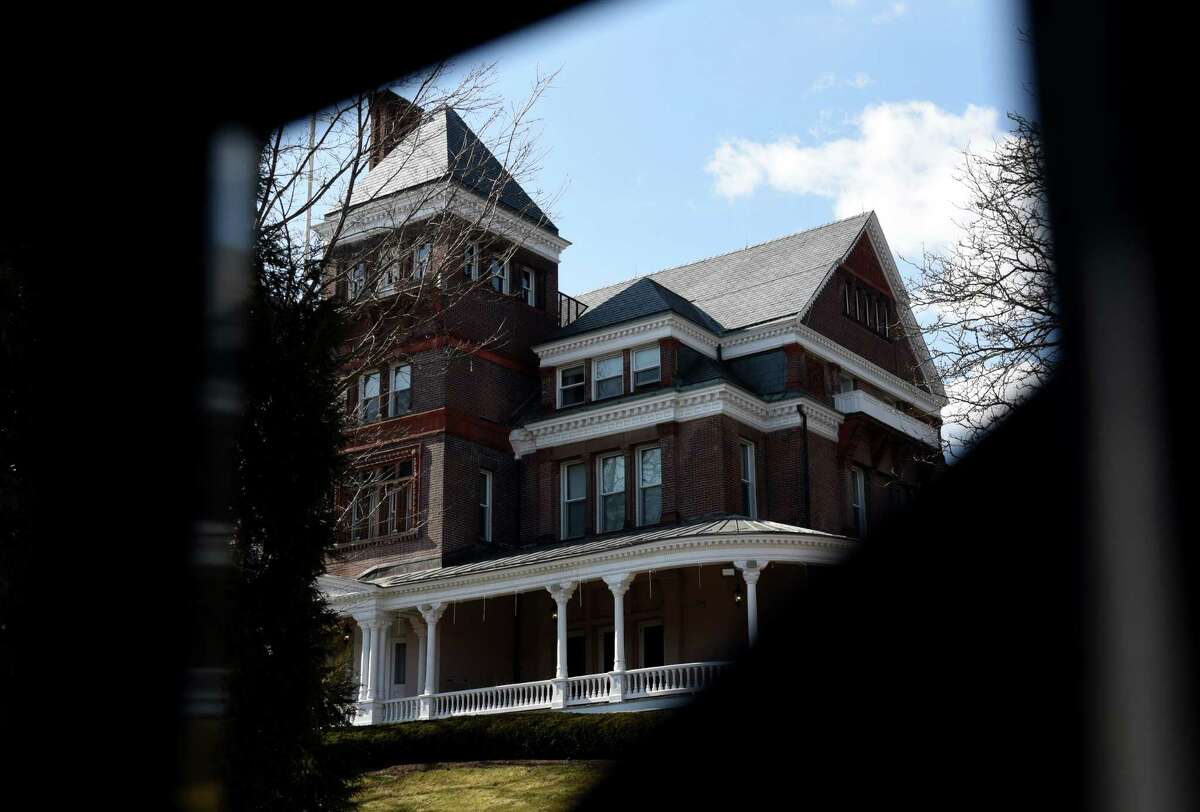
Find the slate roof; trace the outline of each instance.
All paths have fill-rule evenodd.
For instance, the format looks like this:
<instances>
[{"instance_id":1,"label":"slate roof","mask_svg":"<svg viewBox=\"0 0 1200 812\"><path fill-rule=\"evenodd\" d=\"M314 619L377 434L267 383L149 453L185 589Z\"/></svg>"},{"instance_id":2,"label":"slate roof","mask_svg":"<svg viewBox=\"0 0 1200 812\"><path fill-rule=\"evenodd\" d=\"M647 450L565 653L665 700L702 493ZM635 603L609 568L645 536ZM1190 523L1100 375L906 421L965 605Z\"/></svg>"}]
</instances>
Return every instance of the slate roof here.
<instances>
[{"instance_id":1,"label":"slate roof","mask_svg":"<svg viewBox=\"0 0 1200 812\"><path fill-rule=\"evenodd\" d=\"M629 280L577 296L589 308L581 318L555 335L568 335L609 326L629 320L629 303L620 298L621 294L646 282L651 282L686 301L719 327L718 332L740 329L800 312L818 292L829 271L852 247L872 213L866 213L725 254Z\"/></svg>"},{"instance_id":2,"label":"slate roof","mask_svg":"<svg viewBox=\"0 0 1200 812\"><path fill-rule=\"evenodd\" d=\"M706 313L683 297L648 277L637 279L608 299L597 310L589 309L576 320L556 333L556 337L565 337L668 311L673 312L719 335L723 332L722 327Z\"/></svg>"},{"instance_id":3,"label":"slate roof","mask_svg":"<svg viewBox=\"0 0 1200 812\"><path fill-rule=\"evenodd\" d=\"M351 200L351 206L451 177L473 190L485 195L490 194L495 184L508 176L504 166L453 109L445 107L426 114L422 122L393 148L384 159L357 182ZM506 207L557 235L557 228L517 182L509 178L502 187L499 200Z\"/></svg>"},{"instance_id":4,"label":"slate roof","mask_svg":"<svg viewBox=\"0 0 1200 812\"><path fill-rule=\"evenodd\" d=\"M404 573L373 579L367 583L382 587L438 581L468 575L520 567L645 544L663 540L715 535L764 534L799 534L837 539L845 537L775 522L754 520L740 517L723 516L687 524L638 532L604 536L584 541L555 543L531 548L527 551L454 566Z\"/></svg>"}]
</instances>

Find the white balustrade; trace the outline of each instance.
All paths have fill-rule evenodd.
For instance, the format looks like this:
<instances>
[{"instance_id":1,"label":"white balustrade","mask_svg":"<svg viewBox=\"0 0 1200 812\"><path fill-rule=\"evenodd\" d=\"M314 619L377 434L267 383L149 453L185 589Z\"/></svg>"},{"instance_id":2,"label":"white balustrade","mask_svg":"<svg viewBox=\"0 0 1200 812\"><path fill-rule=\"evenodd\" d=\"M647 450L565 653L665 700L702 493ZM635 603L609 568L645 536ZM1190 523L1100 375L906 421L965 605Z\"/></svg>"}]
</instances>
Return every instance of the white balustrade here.
<instances>
[{"instance_id":1,"label":"white balustrade","mask_svg":"<svg viewBox=\"0 0 1200 812\"><path fill-rule=\"evenodd\" d=\"M726 662L680 664L630 670L624 673L624 698L626 699L698 692L711 686L730 665Z\"/></svg>"},{"instance_id":2,"label":"white balustrade","mask_svg":"<svg viewBox=\"0 0 1200 812\"><path fill-rule=\"evenodd\" d=\"M608 673L575 677L570 677L567 681L567 705L573 705L607 702L609 697L611 681Z\"/></svg>"},{"instance_id":3,"label":"white balustrade","mask_svg":"<svg viewBox=\"0 0 1200 812\"><path fill-rule=\"evenodd\" d=\"M438 718L496 713L546 708L550 707L553 691L553 680L542 681L434 694L433 717Z\"/></svg>"},{"instance_id":4,"label":"white balustrade","mask_svg":"<svg viewBox=\"0 0 1200 812\"><path fill-rule=\"evenodd\" d=\"M418 696L387 700L382 703L382 723L404 722L418 719L420 711L420 700Z\"/></svg>"}]
</instances>

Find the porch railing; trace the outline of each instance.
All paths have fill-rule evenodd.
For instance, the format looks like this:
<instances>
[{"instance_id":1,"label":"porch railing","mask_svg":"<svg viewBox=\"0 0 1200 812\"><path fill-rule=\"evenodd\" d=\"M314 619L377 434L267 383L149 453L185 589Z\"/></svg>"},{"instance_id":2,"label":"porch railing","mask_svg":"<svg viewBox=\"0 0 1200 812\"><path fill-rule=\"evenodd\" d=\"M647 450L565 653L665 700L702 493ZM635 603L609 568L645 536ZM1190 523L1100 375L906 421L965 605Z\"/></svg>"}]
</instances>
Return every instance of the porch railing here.
<instances>
[{"instance_id":1,"label":"porch railing","mask_svg":"<svg viewBox=\"0 0 1200 812\"><path fill-rule=\"evenodd\" d=\"M541 681L459 691L434 695L433 716L438 718L549 708L553 697L553 679Z\"/></svg>"},{"instance_id":2,"label":"porch railing","mask_svg":"<svg viewBox=\"0 0 1200 812\"><path fill-rule=\"evenodd\" d=\"M610 696L611 680L609 673L568 678L566 704L573 705L607 702Z\"/></svg>"},{"instance_id":3,"label":"porch railing","mask_svg":"<svg viewBox=\"0 0 1200 812\"><path fill-rule=\"evenodd\" d=\"M710 687L729 668L730 662L707 662L671 665L631 670L624 673L625 682L622 696L626 699L692 693Z\"/></svg>"},{"instance_id":4,"label":"porch railing","mask_svg":"<svg viewBox=\"0 0 1200 812\"><path fill-rule=\"evenodd\" d=\"M382 723L389 723L411 721L418 719L420 712L420 697L414 697L386 700L382 703Z\"/></svg>"}]
</instances>

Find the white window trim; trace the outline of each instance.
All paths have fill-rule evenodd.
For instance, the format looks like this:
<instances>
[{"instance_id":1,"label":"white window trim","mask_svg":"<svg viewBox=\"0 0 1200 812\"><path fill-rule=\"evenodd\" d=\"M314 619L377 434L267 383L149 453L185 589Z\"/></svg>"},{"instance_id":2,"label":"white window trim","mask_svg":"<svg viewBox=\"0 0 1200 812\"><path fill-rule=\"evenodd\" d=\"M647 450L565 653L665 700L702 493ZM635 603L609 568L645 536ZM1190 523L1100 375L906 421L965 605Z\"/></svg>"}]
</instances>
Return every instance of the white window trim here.
<instances>
[{"instance_id":1,"label":"white window trim","mask_svg":"<svg viewBox=\"0 0 1200 812\"><path fill-rule=\"evenodd\" d=\"M481 501L480 506L486 508L485 518L485 527L483 528L482 539L485 543L491 543L493 539L493 476L492 472L485 469L480 469L480 474L484 477L485 489L486 501Z\"/></svg>"},{"instance_id":2,"label":"white window trim","mask_svg":"<svg viewBox=\"0 0 1200 812\"><path fill-rule=\"evenodd\" d=\"M595 482L596 492L596 521L595 526L597 534L611 532L616 532L624 528L623 527L616 530L609 530L605 528L603 518L604 509L603 500L604 499L602 470L603 462L609 459L620 459L623 468L627 467L624 452L612 452L599 455L596 458ZM628 471L624 470L622 480L624 489L620 492L625 499L627 507L628 493Z\"/></svg>"},{"instance_id":3,"label":"white window trim","mask_svg":"<svg viewBox=\"0 0 1200 812\"><path fill-rule=\"evenodd\" d=\"M382 373L379 369L361 374L358 382L356 411L357 425L365 425L383 420L382 409L378 407L378 402L382 392ZM368 421L364 419L365 385L366 380L372 375L379 376L379 383L378 390L374 396L377 402L377 406L379 413L374 420Z\"/></svg>"},{"instance_id":4,"label":"white window trim","mask_svg":"<svg viewBox=\"0 0 1200 812\"><path fill-rule=\"evenodd\" d=\"M630 350L630 364L629 377L630 391L634 391L637 388L636 377L637 372L654 368L658 368L658 377L654 380L641 385L647 386L657 383L661 383L662 379L662 362L661 345L655 343L634 348ZM652 367L646 367L641 370L637 369L636 354L641 351L649 350L652 349L658 351L658 363Z\"/></svg>"},{"instance_id":5,"label":"white window trim","mask_svg":"<svg viewBox=\"0 0 1200 812\"><path fill-rule=\"evenodd\" d=\"M391 366L389 373L390 374L388 399L389 411L388 419L400 416L393 407L395 403L395 393L400 390L395 387L396 375L396 371L407 366L409 370L409 383L408 390L410 393L410 408L403 413L406 414L411 413L411 394L413 389L412 370L412 363L398 363Z\"/></svg>"},{"instance_id":6,"label":"white window trim","mask_svg":"<svg viewBox=\"0 0 1200 812\"><path fill-rule=\"evenodd\" d=\"M510 292L510 262L506 259L501 259L502 272L501 276L502 284L501 289L496 292L507 294ZM488 280L488 285L493 290L497 290L492 284L492 279L494 275L492 272L492 261L499 258L494 256L489 259L487 266Z\"/></svg>"},{"instance_id":7,"label":"white window trim","mask_svg":"<svg viewBox=\"0 0 1200 812\"><path fill-rule=\"evenodd\" d=\"M660 453L660 484L648 486L660 488L660 497L663 486L661 481L662 461L662 447L658 443L635 448L634 458L635 476L635 523L637 527L647 526L643 515L642 492L643 488L641 459L643 452L657 449Z\"/></svg>"},{"instance_id":8,"label":"white window trim","mask_svg":"<svg viewBox=\"0 0 1200 812\"><path fill-rule=\"evenodd\" d=\"M623 383L624 379L624 353L616 353L597 358L592 363L592 401L606 400L619 397L623 395L623 391L619 393L601 398L598 394L598 383L602 380L611 380L615 378ZM610 376L602 379L597 377L600 364L604 361L610 360L614 358L620 359L622 367L620 373L615 376Z\"/></svg>"},{"instance_id":9,"label":"white window trim","mask_svg":"<svg viewBox=\"0 0 1200 812\"><path fill-rule=\"evenodd\" d=\"M517 272L518 279L517 290L515 292L520 294L521 300L530 307L536 307L537 291L537 275L534 269L524 265L519 265ZM524 286L525 275L528 274L530 283L530 287L526 288Z\"/></svg>"},{"instance_id":10,"label":"white window trim","mask_svg":"<svg viewBox=\"0 0 1200 812\"><path fill-rule=\"evenodd\" d=\"M556 374L557 381L556 390L556 408L559 409L563 408L563 402L562 395L564 388L562 382L562 376L564 371L577 368L582 368L584 373L584 379L578 384L572 386L571 388L582 387L585 396L583 401L579 404L570 404L574 406L580 405L586 401L587 377L587 365L582 362L565 365L558 368Z\"/></svg>"},{"instance_id":11,"label":"white window trim","mask_svg":"<svg viewBox=\"0 0 1200 812\"><path fill-rule=\"evenodd\" d=\"M586 525L583 529L582 535L577 537L568 535L568 505L580 500L586 505L587 490L586 479L582 498L568 502L567 473L570 467L577 465L581 465L586 475L586 463L582 460L566 460L560 463L560 539L565 540L572 538L581 538L586 537Z\"/></svg>"},{"instance_id":12,"label":"white window trim","mask_svg":"<svg viewBox=\"0 0 1200 812\"><path fill-rule=\"evenodd\" d=\"M756 446L751 440L739 439L739 468L743 459L742 448L749 450L748 461L748 478L741 476L740 481L749 485L749 501L747 516L751 519L757 519L757 475ZM747 505L743 505L744 509Z\"/></svg>"}]
</instances>

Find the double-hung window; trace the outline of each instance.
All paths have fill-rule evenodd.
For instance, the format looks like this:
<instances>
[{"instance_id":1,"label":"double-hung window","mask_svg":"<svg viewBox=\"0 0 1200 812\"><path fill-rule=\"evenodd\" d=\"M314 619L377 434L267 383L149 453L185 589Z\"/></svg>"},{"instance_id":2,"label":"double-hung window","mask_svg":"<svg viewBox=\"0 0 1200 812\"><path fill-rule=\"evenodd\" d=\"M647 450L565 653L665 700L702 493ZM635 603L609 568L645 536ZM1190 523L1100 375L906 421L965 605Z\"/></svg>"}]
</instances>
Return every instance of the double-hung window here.
<instances>
[{"instance_id":1,"label":"double-hung window","mask_svg":"<svg viewBox=\"0 0 1200 812\"><path fill-rule=\"evenodd\" d=\"M380 373L376 371L362 375L359 384L359 422L364 424L380 420L380 388L381 382Z\"/></svg>"},{"instance_id":2,"label":"double-hung window","mask_svg":"<svg viewBox=\"0 0 1200 812\"><path fill-rule=\"evenodd\" d=\"M518 279L519 290L517 292L520 299L531 307L536 306L536 279L535 272L530 268L522 266L519 270Z\"/></svg>"},{"instance_id":3,"label":"double-hung window","mask_svg":"<svg viewBox=\"0 0 1200 812\"><path fill-rule=\"evenodd\" d=\"M606 358L599 359L593 363L593 378L594 382L593 401L621 395L623 391L623 355L617 355Z\"/></svg>"},{"instance_id":4,"label":"double-hung window","mask_svg":"<svg viewBox=\"0 0 1200 812\"><path fill-rule=\"evenodd\" d=\"M575 366L562 368L559 371L559 408L573 406L584 402L585 396L585 369L583 363Z\"/></svg>"},{"instance_id":5,"label":"double-hung window","mask_svg":"<svg viewBox=\"0 0 1200 812\"><path fill-rule=\"evenodd\" d=\"M582 462L564 463L561 468L561 536L565 539L582 537L585 531L586 503L586 465Z\"/></svg>"},{"instance_id":6,"label":"double-hung window","mask_svg":"<svg viewBox=\"0 0 1200 812\"><path fill-rule=\"evenodd\" d=\"M635 388L661 381L660 349L658 345L634 350L631 354L631 361L632 383Z\"/></svg>"},{"instance_id":7,"label":"double-hung window","mask_svg":"<svg viewBox=\"0 0 1200 812\"><path fill-rule=\"evenodd\" d=\"M395 417L407 413L411 408L412 384L412 367L408 364L392 367L391 390L391 407L390 416Z\"/></svg>"},{"instance_id":8,"label":"double-hung window","mask_svg":"<svg viewBox=\"0 0 1200 812\"><path fill-rule=\"evenodd\" d=\"M357 541L404 532L410 529L412 521L414 463L410 458L398 463L371 470L360 474L349 481L353 490L351 509L351 538Z\"/></svg>"},{"instance_id":9,"label":"double-hung window","mask_svg":"<svg viewBox=\"0 0 1200 812\"><path fill-rule=\"evenodd\" d=\"M625 522L625 458L623 453L618 453L600 457L597 462L598 474L597 478L598 490L597 524L598 532L604 533L623 529Z\"/></svg>"},{"instance_id":10,"label":"double-hung window","mask_svg":"<svg viewBox=\"0 0 1200 812\"><path fill-rule=\"evenodd\" d=\"M419 244L415 250L413 276L417 279L423 279L429 271L432 252L432 244L429 243Z\"/></svg>"},{"instance_id":11,"label":"double-hung window","mask_svg":"<svg viewBox=\"0 0 1200 812\"><path fill-rule=\"evenodd\" d=\"M862 469L853 466L849 473L849 505L855 533L861 536L866 530L865 478Z\"/></svg>"},{"instance_id":12,"label":"double-hung window","mask_svg":"<svg viewBox=\"0 0 1200 812\"><path fill-rule=\"evenodd\" d=\"M638 526L658 524L661 520L662 506L662 452L660 447L638 449L637 454L637 522Z\"/></svg>"},{"instance_id":13,"label":"double-hung window","mask_svg":"<svg viewBox=\"0 0 1200 812\"><path fill-rule=\"evenodd\" d=\"M493 477L491 472L484 470L479 471L480 528L479 535L481 540L485 542L492 542L492 487Z\"/></svg>"},{"instance_id":14,"label":"double-hung window","mask_svg":"<svg viewBox=\"0 0 1200 812\"><path fill-rule=\"evenodd\" d=\"M755 446L750 441L740 440L741 485L743 504L743 511L746 516L752 519L757 518L756 477L755 462Z\"/></svg>"},{"instance_id":15,"label":"double-hung window","mask_svg":"<svg viewBox=\"0 0 1200 812\"><path fill-rule=\"evenodd\" d=\"M361 261L354 264L350 271L349 288L349 296L354 299L364 293L366 285L366 265L365 261Z\"/></svg>"},{"instance_id":16,"label":"double-hung window","mask_svg":"<svg viewBox=\"0 0 1200 812\"><path fill-rule=\"evenodd\" d=\"M497 291L502 293L506 291L507 287L507 264L501 257L492 257L489 262L488 271L491 286Z\"/></svg>"},{"instance_id":17,"label":"double-hung window","mask_svg":"<svg viewBox=\"0 0 1200 812\"><path fill-rule=\"evenodd\" d=\"M463 252L463 272L466 278L470 280L474 280L478 278L479 272L479 257L477 244L473 242L469 242L464 245Z\"/></svg>"}]
</instances>

